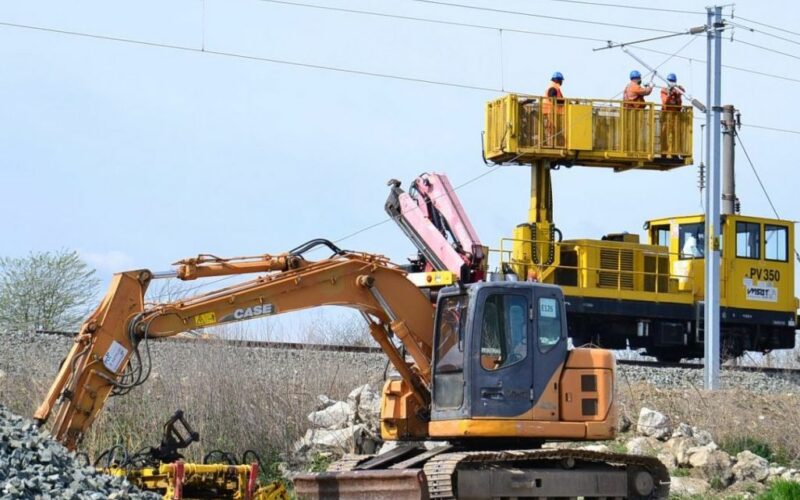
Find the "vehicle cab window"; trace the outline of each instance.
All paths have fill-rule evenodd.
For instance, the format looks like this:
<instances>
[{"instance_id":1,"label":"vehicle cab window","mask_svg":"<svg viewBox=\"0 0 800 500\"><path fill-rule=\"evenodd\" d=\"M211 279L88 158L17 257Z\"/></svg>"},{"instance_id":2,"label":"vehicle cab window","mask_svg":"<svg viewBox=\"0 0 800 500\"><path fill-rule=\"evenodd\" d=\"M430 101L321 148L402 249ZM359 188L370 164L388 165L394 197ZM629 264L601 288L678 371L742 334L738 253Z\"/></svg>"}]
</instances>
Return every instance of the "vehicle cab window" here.
<instances>
[{"instance_id":1,"label":"vehicle cab window","mask_svg":"<svg viewBox=\"0 0 800 500\"><path fill-rule=\"evenodd\" d=\"M651 239L652 243L660 246L664 246L669 247L670 243L670 225L660 225L652 227Z\"/></svg>"},{"instance_id":2,"label":"vehicle cab window","mask_svg":"<svg viewBox=\"0 0 800 500\"><path fill-rule=\"evenodd\" d=\"M436 358L434 368L435 381L434 386L434 401L437 406L444 408L459 408L463 403L464 325L466 316L468 299L466 295L459 295L443 298L437 308L437 317L438 332L436 348Z\"/></svg>"},{"instance_id":3,"label":"vehicle cab window","mask_svg":"<svg viewBox=\"0 0 800 500\"><path fill-rule=\"evenodd\" d=\"M774 225L766 224L764 229L765 249L765 259L773 261L779 261L786 262L788 258L788 230L786 226Z\"/></svg>"},{"instance_id":4,"label":"vehicle cab window","mask_svg":"<svg viewBox=\"0 0 800 500\"><path fill-rule=\"evenodd\" d=\"M484 369L492 371L504 368L524 360L528 356L527 330L528 306L525 297L518 295L507 295L495 294L487 297L484 307L481 330L481 345L480 349L481 365Z\"/></svg>"},{"instance_id":5,"label":"vehicle cab window","mask_svg":"<svg viewBox=\"0 0 800 500\"><path fill-rule=\"evenodd\" d=\"M539 348L541 352L545 353L552 349L560 340L562 335L562 327L560 309L558 300L552 297L540 297L538 301L538 314L537 327Z\"/></svg>"},{"instance_id":6,"label":"vehicle cab window","mask_svg":"<svg viewBox=\"0 0 800 500\"><path fill-rule=\"evenodd\" d=\"M760 259L760 224L747 222L736 222L736 257L755 259Z\"/></svg>"},{"instance_id":7,"label":"vehicle cab window","mask_svg":"<svg viewBox=\"0 0 800 500\"><path fill-rule=\"evenodd\" d=\"M704 233L705 229L703 221L698 223L689 223L679 225L679 237L680 259L704 258L705 238Z\"/></svg>"}]
</instances>

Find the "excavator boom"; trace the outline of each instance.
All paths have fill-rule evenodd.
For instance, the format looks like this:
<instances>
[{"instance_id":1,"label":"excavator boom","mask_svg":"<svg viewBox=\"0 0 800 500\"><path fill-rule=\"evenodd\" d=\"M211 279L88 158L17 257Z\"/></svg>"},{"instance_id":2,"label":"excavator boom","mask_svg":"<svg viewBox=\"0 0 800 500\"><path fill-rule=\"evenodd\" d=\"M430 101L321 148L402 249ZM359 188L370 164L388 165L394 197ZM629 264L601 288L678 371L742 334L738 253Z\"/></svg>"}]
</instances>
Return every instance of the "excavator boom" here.
<instances>
[{"instance_id":1,"label":"excavator boom","mask_svg":"<svg viewBox=\"0 0 800 500\"><path fill-rule=\"evenodd\" d=\"M412 393L418 408L428 408L430 400L433 306L427 297L405 278L405 273L381 256L342 251L323 239L294 251L276 256L230 259L201 257L181 261L175 274L179 279L269 271L269 273L230 287L174 302L145 305L144 294L154 274L146 270L124 272L115 275L108 292L98 308L83 325L45 400L35 413L35 418L42 423L47 420L55 407L59 406L53 425L52 434L67 446L74 449L110 395L123 394L144 382L149 372L149 361L140 351L140 344L152 338L173 336L187 331L325 305L345 306L359 310L369 323L370 332L389 358ZM323 244L335 251L331 258L315 262L305 260L301 253ZM391 339L396 336L414 361L411 366Z\"/></svg>"}]
</instances>

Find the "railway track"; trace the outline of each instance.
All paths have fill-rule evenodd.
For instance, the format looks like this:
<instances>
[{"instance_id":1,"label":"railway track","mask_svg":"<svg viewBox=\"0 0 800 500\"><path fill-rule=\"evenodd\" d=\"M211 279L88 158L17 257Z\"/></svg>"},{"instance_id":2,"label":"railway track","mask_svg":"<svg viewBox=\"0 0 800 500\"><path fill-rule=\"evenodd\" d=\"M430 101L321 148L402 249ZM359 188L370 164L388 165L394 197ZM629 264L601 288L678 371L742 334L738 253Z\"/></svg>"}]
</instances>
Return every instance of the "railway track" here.
<instances>
[{"instance_id":1,"label":"railway track","mask_svg":"<svg viewBox=\"0 0 800 500\"><path fill-rule=\"evenodd\" d=\"M379 354L383 351L378 347L334 345L330 344L317 344L248 340L237 340L213 338L214 342L237 347L271 349L324 351L375 354ZM617 364L625 366L637 366L657 369L662 368L695 369L703 369L704 365L700 363L666 363L655 361L618 359ZM730 371L751 372L780 375L800 375L800 368L785 368L739 365L723 365L722 369ZM207 341L208 337L178 336L151 340L157 342L182 342L189 343ZM78 332L39 330L35 332L39 334L55 335L67 337L74 337Z\"/></svg>"},{"instance_id":2,"label":"railway track","mask_svg":"<svg viewBox=\"0 0 800 500\"><path fill-rule=\"evenodd\" d=\"M655 361L618 359L616 363L620 365L656 368L702 369L704 368L704 363L666 363ZM734 371L783 375L792 374L800 375L800 368L794 368L770 367L745 365L723 365L721 370Z\"/></svg>"},{"instance_id":3,"label":"railway track","mask_svg":"<svg viewBox=\"0 0 800 500\"><path fill-rule=\"evenodd\" d=\"M329 344L316 344L285 342L246 340L235 340L216 337L174 336L176 337L156 338L150 338L149 340L155 342L182 342L186 343L210 341L221 344L238 347L274 349L293 350L305 350L361 353L370 354L376 353L380 354L384 351L377 347L339 345ZM37 330L36 334L52 335L66 337L74 337L78 332L42 330Z\"/></svg>"}]
</instances>

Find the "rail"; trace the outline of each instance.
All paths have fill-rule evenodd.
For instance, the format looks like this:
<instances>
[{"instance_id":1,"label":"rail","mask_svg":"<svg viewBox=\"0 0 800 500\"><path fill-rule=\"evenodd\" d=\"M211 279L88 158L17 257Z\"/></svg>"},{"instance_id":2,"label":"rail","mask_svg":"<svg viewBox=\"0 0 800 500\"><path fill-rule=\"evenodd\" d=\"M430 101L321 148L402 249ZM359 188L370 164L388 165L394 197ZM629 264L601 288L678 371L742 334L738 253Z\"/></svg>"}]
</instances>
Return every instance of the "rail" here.
<instances>
[{"instance_id":1,"label":"rail","mask_svg":"<svg viewBox=\"0 0 800 500\"><path fill-rule=\"evenodd\" d=\"M664 170L692 163L692 137L693 115L691 106L667 107L647 102L632 102L603 99L566 98L559 99L536 96L510 94L487 103L484 145L484 153L487 159L499 163L507 162L528 163L542 158L580 165L607 167L618 169L638 168Z\"/></svg>"},{"instance_id":2,"label":"rail","mask_svg":"<svg viewBox=\"0 0 800 500\"><path fill-rule=\"evenodd\" d=\"M679 254L655 249L652 245L635 244L627 245L616 242L593 243L588 240L574 240L557 243L541 240L530 240L515 238L501 238L499 249L489 249L490 255L495 254L499 256L499 269L508 266L531 266L531 262L513 258L514 250L506 248L510 242L512 247L521 243L527 245L545 245L554 244L566 249L578 251L587 248L597 250L597 259L602 265L563 264L557 260L555 264L538 266L543 270L551 268L553 273L566 270L574 272L574 282L566 283L556 278L556 284L584 289L594 288L621 292L645 292L654 294L656 300L662 295L689 294L694 296L696 292L694 276L670 272L671 262ZM640 254L642 258L641 268L645 268L644 257L651 257L655 269L636 269L635 254Z\"/></svg>"},{"instance_id":3,"label":"rail","mask_svg":"<svg viewBox=\"0 0 800 500\"><path fill-rule=\"evenodd\" d=\"M249 340L228 340L217 338L170 337L161 339L152 339L158 342L174 343L209 342L213 345L221 345L245 348L255 348L289 350L328 351L367 354L382 354L382 349L375 347L333 345ZM750 372L760 372L779 375L800 375L800 368L769 367L742 365L722 365L723 370ZM617 359L617 364L622 365L638 366L654 368L673 368L696 369L704 368L702 363L666 363L654 361ZM78 332L43 330L38 330L34 333L70 337L77 335Z\"/></svg>"},{"instance_id":4,"label":"rail","mask_svg":"<svg viewBox=\"0 0 800 500\"><path fill-rule=\"evenodd\" d=\"M361 346L355 345L322 344L291 342L228 339L216 336L203 336L199 337L188 335L180 335L172 337L154 338L148 340L155 342L178 343L203 343L236 347L290 350L300 350L357 353L372 354L382 354L383 350L378 347ZM35 330L36 334L50 335L73 338L80 332L52 330Z\"/></svg>"}]
</instances>

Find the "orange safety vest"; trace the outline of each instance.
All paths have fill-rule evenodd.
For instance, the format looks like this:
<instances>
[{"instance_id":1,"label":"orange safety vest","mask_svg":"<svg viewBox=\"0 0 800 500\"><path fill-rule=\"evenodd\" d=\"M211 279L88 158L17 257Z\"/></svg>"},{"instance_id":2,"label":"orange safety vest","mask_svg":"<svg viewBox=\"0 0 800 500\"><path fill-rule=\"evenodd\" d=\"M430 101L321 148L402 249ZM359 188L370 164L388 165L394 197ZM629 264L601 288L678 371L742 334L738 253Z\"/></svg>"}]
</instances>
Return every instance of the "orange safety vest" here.
<instances>
[{"instance_id":1,"label":"orange safety vest","mask_svg":"<svg viewBox=\"0 0 800 500\"><path fill-rule=\"evenodd\" d=\"M661 97L662 105L664 110L674 111L678 111L682 105L682 97L681 93L674 89L670 88L661 88ZM675 87L683 92L683 88L679 86Z\"/></svg>"},{"instance_id":2,"label":"orange safety vest","mask_svg":"<svg viewBox=\"0 0 800 500\"><path fill-rule=\"evenodd\" d=\"M631 81L625 88L623 94L623 100L626 101L625 108L644 108L644 96L650 94L653 88L651 87L647 89L634 81Z\"/></svg>"},{"instance_id":3,"label":"orange safety vest","mask_svg":"<svg viewBox=\"0 0 800 500\"><path fill-rule=\"evenodd\" d=\"M562 95L560 84L551 81L544 94L541 107L543 115L551 113L553 100L555 100L558 104L556 107L556 112L560 114L564 114L563 99L563 93ZM548 97L551 89L555 89L556 93L556 98Z\"/></svg>"}]
</instances>

